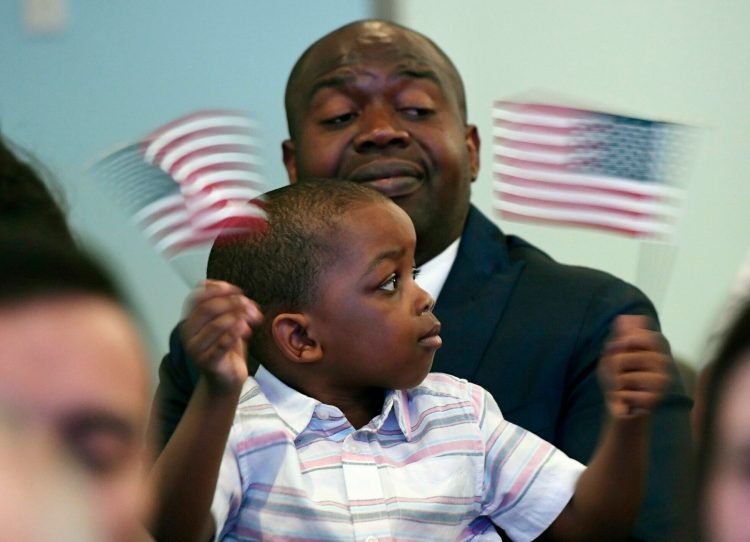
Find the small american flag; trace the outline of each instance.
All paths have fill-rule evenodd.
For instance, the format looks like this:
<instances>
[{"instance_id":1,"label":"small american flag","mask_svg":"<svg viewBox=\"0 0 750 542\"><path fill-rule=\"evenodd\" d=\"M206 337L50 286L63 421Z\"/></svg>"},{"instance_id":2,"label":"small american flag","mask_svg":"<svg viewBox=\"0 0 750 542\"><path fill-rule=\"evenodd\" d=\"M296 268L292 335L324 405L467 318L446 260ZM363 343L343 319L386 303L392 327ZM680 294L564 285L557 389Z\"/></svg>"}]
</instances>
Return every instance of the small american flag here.
<instances>
[{"instance_id":1,"label":"small american flag","mask_svg":"<svg viewBox=\"0 0 750 542\"><path fill-rule=\"evenodd\" d=\"M253 136L254 122L241 112L225 110L205 110L184 116L158 129L143 139L109 154L92 166L95 176L107 185L119 203L124 206L158 251L170 258L190 249L210 245L220 233L240 233L264 223L265 216L256 199L262 192L263 183L257 156L258 142Z\"/></svg>"},{"instance_id":2,"label":"small american flag","mask_svg":"<svg viewBox=\"0 0 750 542\"><path fill-rule=\"evenodd\" d=\"M683 126L679 125L547 104L498 101L493 106L494 180L494 207L503 218L598 228L637 237L664 238L673 233L683 191L665 183L671 176L679 154Z\"/></svg>"}]
</instances>

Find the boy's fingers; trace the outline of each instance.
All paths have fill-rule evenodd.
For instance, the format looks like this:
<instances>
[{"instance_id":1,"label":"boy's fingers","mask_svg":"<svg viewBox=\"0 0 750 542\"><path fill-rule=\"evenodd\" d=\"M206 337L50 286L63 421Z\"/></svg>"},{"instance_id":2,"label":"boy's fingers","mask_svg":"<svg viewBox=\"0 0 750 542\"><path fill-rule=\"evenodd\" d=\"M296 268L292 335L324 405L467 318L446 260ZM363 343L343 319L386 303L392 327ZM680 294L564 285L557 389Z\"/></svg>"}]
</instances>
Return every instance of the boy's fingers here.
<instances>
[{"instance_id":1,"label":"boy's fingers","mask_svg":"<svg viewBox=\"0 0 750 542\"><path fill-rule=\"evenodd\" d=\"M659 403L662 395L644 391L631 390L633 391L624 391L616 392L614 397L610 399L611 408L613 415L624 415L631 414L635 412L649 412L655 408Z\"/></svg>"},{"instance_id":2,"label":"boy's fingers","mask_svg":"<svg viewBox=\"0 0 750 542\"><path fill-rule=\"evenodd\" d=\"M645 330L652 329L652 320L648 316L640 315L628 315L624 314L618 316L614 321L612 327L612 332L614 336L616 336L632 332L638 330Z\"/></svg>"},{"instance_id":3,"label":"boy's fingers","mask_svg":"<svg viewBox=\"0 0 750 542\"><path fill-rule=\"evenodd\" d=\"M195 305L188 319L189 328L194 331L210 324L210 322L224 314L232 314L236 317L247 321L252 324L256 324L262 322L262 314L258 306L243 295L230 294L206 299Z\"/></svg>"},{"instance_id":4,"label":"boy's fingers","mask_svg":"<svg viewBox=\"0 0 750 542\"><path fill-rule=\"evenodd\" d=\"M606 369L611 371L616 374L626 373L636 371L645 371L662 373L666 373L669 363L670 358L665 354L660 352L646 351L626 352L609 355L602 359L602 363Z\"/></svg>"},{"instance_id":5,"label":"boy's fingers","mask_svg":"<svg viewBox=\"0 0 750 542\"><path fill-rule=\"evenodd\" d=\"M667 386L669 379L665 374L651 372L647 373L635 372L620 375L616 378L611 391L644 391L654 393L661 393Z\"/></svg>"},{"instance_id":6,"label":"boy's fingers","mask_svg":"<svg viewBox=\"0 0 750 542\"><path fill-rule=\"evenodd\" d=\"M190 338L186 341L186 346L191 353L200 357L203 352L209 351L211 347L226 335L232 339L225 339L235 342L250 333L250 328L247 322L231 314L227 314L213 319L209 324L196 329L186 326L185 335Z\"/></svg>"},{"instance_id":7,"label":"boy's fingers","mask_svg":"<svg viewBox=\"0 0 750 542\"><path fill-rule=\"evenodd\" d=\"M605 345L603 354L606 355L620 352L635 351L652 351L666 353L670 353L670 347L668 342L662 333L646 329L638 329L626 333L611 337Z\"/></svg>"}]
</instances>

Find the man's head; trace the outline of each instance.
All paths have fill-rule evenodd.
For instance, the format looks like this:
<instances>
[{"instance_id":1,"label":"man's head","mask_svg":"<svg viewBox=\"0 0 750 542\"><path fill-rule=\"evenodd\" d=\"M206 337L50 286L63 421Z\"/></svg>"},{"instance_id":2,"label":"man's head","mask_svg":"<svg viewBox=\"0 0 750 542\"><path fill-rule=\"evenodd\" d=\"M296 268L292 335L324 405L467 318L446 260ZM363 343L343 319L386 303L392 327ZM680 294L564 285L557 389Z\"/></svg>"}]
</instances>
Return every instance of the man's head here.
<instances>
[{"instance_id":1,"label":"man's head","mask_svg":"<svg viewBox=\"0 0 750 542\"><path fill-rule=\"evenodd\" d=\"M208 277L234 283L260 305L266 319L250 340L250 351L283 378L294 380L293 372L314 366L316 377L348 386L407 387L418 384L428 371L437 345L437 322L430 313L432 299L413 282L415 235L409 216L377 191L346 181L325 179L290 185L271 192L266 199L268 226L256 234L232 237L216 242L209 258Z\"/></svg>"},{"instance_id":2,"label":"man's head","mask_svg":"<svg viewBox=\"0 0 750 542\"><path fill-rule=\"evenodd\" d=\"M103 522L110 540L135 540L140 533L148 498L142 469L145 431L150 392L145 355L136 331L111 281L95 263L72 247L55 244L29 235L14 237L6 231L0 238L0 251L3 255L3 264L0 268L0 401L20 419L56 438L91 480L97 515Z\"/></svg>"},{"instance_id":3,"label":"man's head","mask_svg":"<svg viewBox=\"0 0 750 542\"><path fill-rule=\"evenodd\" d=\"M297 182L312 177L343 178L369 185L387 195L409 215L415 226L418 239L417 262L422 264L460 236L468 212L470 184L477 176L479 165L479 140L476 127L467 124L465 98L461 78L449 58L431 41L421 34L389 22L372 20L351 23L323 37L304 52L293 69L288 82L285 100L290 137L283 145L284 159L291 182Z\"/></svg>"}]
</instances>

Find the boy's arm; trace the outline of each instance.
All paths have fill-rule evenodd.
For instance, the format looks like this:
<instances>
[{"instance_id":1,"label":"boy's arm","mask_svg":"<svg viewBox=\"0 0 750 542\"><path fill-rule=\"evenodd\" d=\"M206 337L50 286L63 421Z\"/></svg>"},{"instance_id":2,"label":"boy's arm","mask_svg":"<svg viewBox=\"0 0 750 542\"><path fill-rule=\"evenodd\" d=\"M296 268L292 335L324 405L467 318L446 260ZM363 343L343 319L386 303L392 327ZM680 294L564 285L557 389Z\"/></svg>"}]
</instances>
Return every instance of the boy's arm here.
<instances>
[{"instance_id":1,"label":"boy's arm","mask_svg":"<svg viewBox=\"0 0 750 542\"><path fill-rule=\"evenodd\" d=\"M210 512L222 458L243 384L248 377L244 341L251 333L250 324L258 324L263 317L257 307L243 295L239 289L224 282L206 280L205 287L197 294L191 313L182 330L187 348L200 370L198 385L174 434L157 460L151 473L156 495L155 512L151 530L157 540L210 540L215 530Z\"/></svg>"},{"instance_id":2,"label":"boy's arm","mask_svg":"<svg viewBox=\"0 0 750 542\"><path fill-rule=\"evenodd\" d=\"M648 330L648 319L640 316L621 316L615 321L613 337L607 345L599 367L600 379L610 417L601 441L587 469L580 476L574 496L558 517L541 537L546 540L625 540L630 532L641 504L646 480L650 412L658 403L668 383L669 348L661 333Z\"/></svg>"}]
</instances>

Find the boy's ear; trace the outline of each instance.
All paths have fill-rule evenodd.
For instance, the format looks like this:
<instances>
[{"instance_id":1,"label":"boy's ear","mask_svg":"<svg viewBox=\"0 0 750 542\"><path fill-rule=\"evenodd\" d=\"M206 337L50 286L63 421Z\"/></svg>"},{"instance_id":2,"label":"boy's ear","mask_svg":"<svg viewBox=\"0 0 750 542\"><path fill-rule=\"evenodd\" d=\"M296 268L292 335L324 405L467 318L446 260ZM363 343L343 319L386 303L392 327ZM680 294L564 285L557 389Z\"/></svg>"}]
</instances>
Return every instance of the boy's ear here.
<instances>
[{"instance_id":1,"label":"boy's ear","mask_svg":"<svg viewBox=\"0 0 750 542\"><path fill-rule=\"evenodd\" d=\"M271 327L271 332L276 345L284 356L291 361L298 363L316 362L322 358L322 350L319 343L308 335L307 331L309 322L307 315L300 313L279 313L273 320Z\"/></svg>"}]
</instances>

